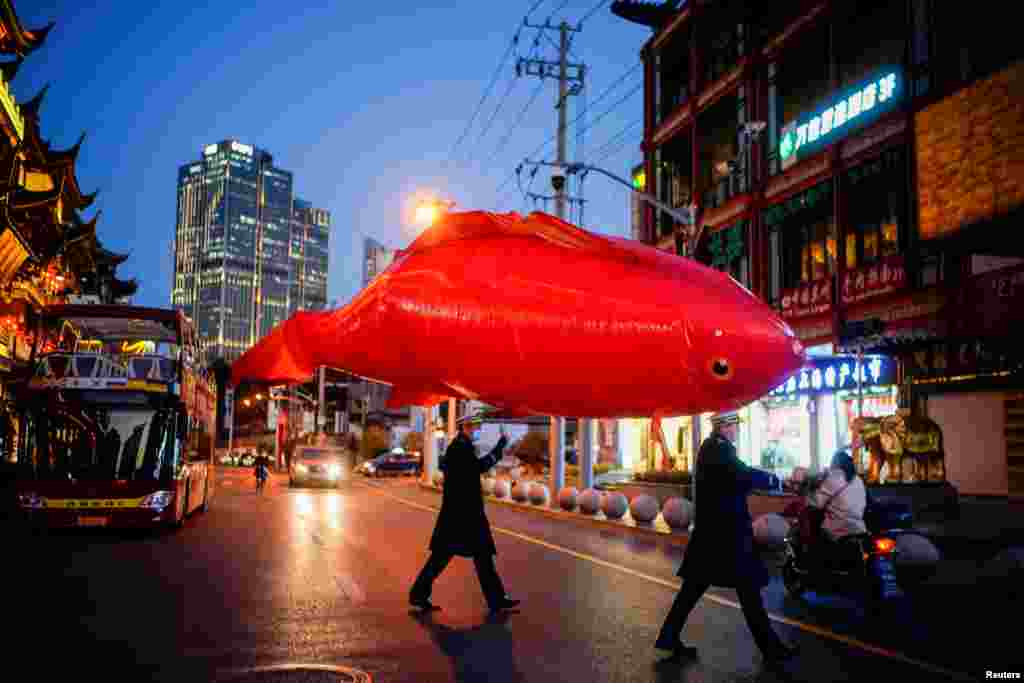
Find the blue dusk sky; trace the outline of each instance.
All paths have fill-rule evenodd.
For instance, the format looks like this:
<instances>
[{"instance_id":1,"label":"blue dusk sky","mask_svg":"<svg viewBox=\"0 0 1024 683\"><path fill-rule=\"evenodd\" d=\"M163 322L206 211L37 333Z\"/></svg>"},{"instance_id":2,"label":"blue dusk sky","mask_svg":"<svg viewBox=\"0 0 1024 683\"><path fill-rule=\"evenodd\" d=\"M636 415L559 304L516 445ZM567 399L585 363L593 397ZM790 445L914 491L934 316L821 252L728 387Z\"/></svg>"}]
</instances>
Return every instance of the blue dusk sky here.
<instances>
[{"instance_id":1,"label":"blue dusk sky","mask_svg":"<svg viewBox=\"0 0 1024 683\"><path fill-rule=\"evenodd\" d=\"M199 158L204 145L230 138L268 150L278 166L294 173L296 195L332 212L328 299L345 304L360 288L363 237L367 235L392 247L404 247L417 235L411 212L417 198L433 194L457 202L456 210L527 211L544 206L525 200L514 179L514 168L528 154L553 160L554 144L535 150L555 134L557 81L515 77L516 54L555 60L558 34L550 31L534 49L536 30L525 28L451 164L446 164L529 9L531 23L581 20L599 0L511 0L507 2L375 2L254 0L248 3L126 2L85 3L67 0L15 0L20 19L29 28L57 22L43 47L29 56L11 85L17 99L23 102L51 83L41 111L41 130L55 148L69 147L83 131L88 134L76 167L83 191L101 190L96 203L83 213L87 219L102 209L97 231L105 247L132 255L119 272L141 281L135 304L167 307L172 276L177 167ZM577 159L577 130L584 122L582 157L624 177L641 158L642 77L638 52L651 30L614 17L605 1L585 22L572 41L572 59L588 66L585 96L570 98L569 120L577 118L585 101L593 104L582 122L570 128L569 160ZM629 192L612 181L593 174L585 180L584 227L607 234L629 235ZM540 170L532 191L550 195L549 171ZM518 124L512 128L537 88L542 88Z\"/></svg>"}]
</instances>

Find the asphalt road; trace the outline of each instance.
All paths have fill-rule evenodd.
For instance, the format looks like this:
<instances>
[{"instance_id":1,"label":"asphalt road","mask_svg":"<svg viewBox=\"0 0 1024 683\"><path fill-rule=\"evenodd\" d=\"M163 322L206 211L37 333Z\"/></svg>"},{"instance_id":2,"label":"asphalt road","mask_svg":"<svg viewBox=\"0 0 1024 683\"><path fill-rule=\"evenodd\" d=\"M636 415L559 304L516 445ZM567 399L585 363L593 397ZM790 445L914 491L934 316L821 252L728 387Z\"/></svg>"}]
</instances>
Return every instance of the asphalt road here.
<instances>
[{"instance_id":1,"label":"asphalt road","mask_svg":"<svg viewBox=\"0 0 1024 683\"><path fill-rule=\"evenodd\" d=\"M696 609L683 636L701 649L698 660L686 663L666 661L651 646L679 582L673 576L683 550L670 544L555 522L494 505L488 506L499 551L497 565L510 593L524 601L519 610L499 618L489 617L470 562L456 559L435 586L434 600L444 609L426 618L408 608L407 591L425 557L439 498L404 481L356 482L340 490L292 490L278 477L262 495L255 492L250 470L219 473L222 483L210 512L193 517L176 533L64 532L33 537L8 524L3 531L9 550L2 561L5 670L32 681L77 678L144 681L317 681L358 680L357 671L367 672L374 681L792 681L949 680L985 680L984 672L1024 670L1017 609L1004 602L954 599L949 610L932 598L923 605L897 605L881 619L864 616L842 600L813 597L805 603L785 598L777 581L766 590L766 601L784 638L801 646L800 658L777 671L764 667L730 591L710 593ZM267 673L253 667L317 665L341 669Z\"/></svg>"}]
</instances>

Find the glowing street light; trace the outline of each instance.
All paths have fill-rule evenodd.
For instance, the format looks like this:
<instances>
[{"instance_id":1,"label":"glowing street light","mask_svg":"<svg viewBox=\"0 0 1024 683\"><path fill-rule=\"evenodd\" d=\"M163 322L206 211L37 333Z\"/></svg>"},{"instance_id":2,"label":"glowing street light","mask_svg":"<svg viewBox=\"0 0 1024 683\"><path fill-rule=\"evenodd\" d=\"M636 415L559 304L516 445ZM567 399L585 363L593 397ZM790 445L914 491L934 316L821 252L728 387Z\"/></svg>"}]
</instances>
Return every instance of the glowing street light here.
<instances>
[{"instance_id":1,"label":"glowing street light","mask_svg":"<svg viewBox=\"0 0 1024 683\"><path fill-rule=\"evenodd\" d=\"M251 401L248 399L244 399L243 404L247 407L251 406Z\"/></svg>"},{"instance_id":2,"label":"glowing street light","mask_svg":"<svg viewBox=\"0 0 1024 683\"><path fill-rule=\"evenodd\" d=\"M446 212L451 210L455 205L455 201L439 200L424 200L419 202L416 209L415 216L416 222L421 225L426 226L431 225Z\"/></svg>"}]
</instances>

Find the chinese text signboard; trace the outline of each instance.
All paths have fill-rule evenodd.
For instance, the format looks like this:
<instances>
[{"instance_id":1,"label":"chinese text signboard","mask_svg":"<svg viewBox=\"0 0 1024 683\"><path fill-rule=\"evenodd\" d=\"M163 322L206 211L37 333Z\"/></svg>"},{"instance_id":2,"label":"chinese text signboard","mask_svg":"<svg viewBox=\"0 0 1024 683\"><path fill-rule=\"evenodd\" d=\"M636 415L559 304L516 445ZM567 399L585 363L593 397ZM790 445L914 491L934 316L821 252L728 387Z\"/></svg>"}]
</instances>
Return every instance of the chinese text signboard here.
<instances>
[{"instance_id":1,"label":"chinese text signboard","mask_svg":"<svg viewBox=\"0 0 1024 683\"><path fill-rule=\"evenodd\" d=\"M900 81L897 70L889 70L860 85L851 92L835 99L825 108L813 111L786 125L783 129L779 147L779 155L785 169L800 157L820 148L834 139L874 119L877 115L890 108L898 99Z\"/></svg>"},{"instance_id":2,"label":"chinese text signboard","mask_svg":"<svg viewBox=\"0 0 1024 683\"><path fill-rule=\"evenodd\" d=\"M796 288L784 291L781 301L781 314L783 318L788 320L813 316L823 314L831 310L832 292L831 280L820 280L812 282L802 283Z\"/></svg>"},{"instance_id":3,"label":"chinese text signboard","mask_svg":"<svg viewBox=\"0 0 1024 683\"><path fill-rule=\"evenodd\" d=\"M856 390L860 374L860 385L865 388L885 386L895 384L896 380L895 366L892 359L880 356L865 356L861 366L855 357L834 356L830 357L811 359L812 367L805 368L769 393L770 397L789 397L845 390Z\"/></svg>"},{"instance_id":4,"label":"chinese text signboard","mask_svg":"<svg viewBox=\"0 0 1024 683\"><path fill-rule=\"evenodd\" d=\"M907 281L903 258L895 255L886 259L879 263L846 272L842 283L842 299L845 304L853 304L877 296L901 290L905 287Z\"/></svg>"},{"instance_id":5,"label":"chinese text signboard","mask_svg":"<svg viewBox=\"0 0 1024 683\"><path fill-rule=\"evenodd\" d=\"M960 326L958 332L971 336L979 334L995 337L1017 335L1021 324L1021 312L1024 308L1024 267L1019 266L981 274L971 278L961 293L963 310L972 312L972 315L964 316L957 319L956 324Z\"/></svg>"}]
</instances>

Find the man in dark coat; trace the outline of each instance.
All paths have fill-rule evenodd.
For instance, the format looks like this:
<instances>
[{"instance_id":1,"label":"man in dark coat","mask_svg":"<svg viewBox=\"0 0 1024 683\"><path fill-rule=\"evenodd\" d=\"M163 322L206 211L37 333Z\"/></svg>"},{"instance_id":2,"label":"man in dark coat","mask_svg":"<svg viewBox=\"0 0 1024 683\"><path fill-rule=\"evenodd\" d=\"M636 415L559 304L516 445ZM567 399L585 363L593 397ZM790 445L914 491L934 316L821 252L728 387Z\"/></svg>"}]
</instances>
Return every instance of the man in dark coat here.
<instances>
[{"instance_id":1,"label":"man in dark coat","mask_svg":"<svg viewBox=\"0 0 1024 683\"><path fill-rule=\"evenodd\" d=\"M679 638L688 616L706 590L712 586L736 589L748 626L767 661L776 662L791 658L797 650L782 641L772 628L760 592L769 582L769 574L756 553L747 498L752 489L772 489L778 486L775 475L751 468L738 459L734 443L738 421L735 413L718 414L714 420L714 432L702 444L697 457L694 526L678 575L684 582L667 616L655 645L657 649L672 651L674 656L696 657L696 648L682 644Z\"/></svg>"},{"instance_id":2,"label":"man in dark coat","mask_svg":"<svg viewBox=\"0 0 1024 683\"><path fill-rule=\"evenodd\" d=\"M442 505L430 543L431 556L421 571L410 591L410 604L423 609L437 609L430 601L433 583L455 555L473 558L479 581L486 600L492 611L507 609L518 605L520 601L508 598L494 564L495 546L485 511L480 476L495 466L500 459L508 438L503 433L494 449L483 458L478 458L475 444L482 422L481 416L477 415L460 420L460 431L448 447L439 464L444 474Z\"/></svg>"}]
</instances>

